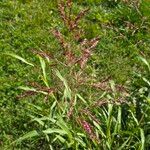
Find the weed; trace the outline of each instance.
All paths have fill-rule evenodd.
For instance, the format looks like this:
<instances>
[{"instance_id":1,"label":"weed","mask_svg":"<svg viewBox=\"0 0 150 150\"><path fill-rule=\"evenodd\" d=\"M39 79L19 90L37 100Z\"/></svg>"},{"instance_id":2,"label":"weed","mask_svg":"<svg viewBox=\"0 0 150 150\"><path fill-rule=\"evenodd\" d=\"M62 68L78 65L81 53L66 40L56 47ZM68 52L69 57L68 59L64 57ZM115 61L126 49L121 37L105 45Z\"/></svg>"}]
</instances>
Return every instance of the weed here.
<instances>
[{"instance_id":1,"label":"weed","mask_svg":"<svg viewBox=\"0 0 150 150\"><path fill-rule=\"evenodd\" d=\"M1 62L2 76L3 83L2 90L1 114L0 127L2 131L0 145L4 149L37 149L131 149L149 149L149 88L149 73L150 67L148 58L147 41L143 36L148 37L148 18L145 18L146 13L142 12L145 2L133 1L98 1L94 3L99 5L95 6L93 1L76 2L71 0L67 0L58 2L58 6L55 2L39 2L35 1L31 2L26 1L10 2L6 2L0 3L2 6L2 19L6 27L3 31L2 37L1 44L4 51ZM142 52L140 43L145 43L144 48L144 52ZM138 57L139 53L143 53L142 57ZM135 71L134 75L128 71L132 72ZM49 36L49 31L53 34ZM15 59L19 59L18 63ZM143 62L143 67L140 63ZM28 67L24 68L25 64ZM116 82L121 80L121 83ZM10 8L12 12L8 11ZM25 52L29 49L28 53ZM57 6L58 12L56 11Z\"/></svg>"}]
</instances>

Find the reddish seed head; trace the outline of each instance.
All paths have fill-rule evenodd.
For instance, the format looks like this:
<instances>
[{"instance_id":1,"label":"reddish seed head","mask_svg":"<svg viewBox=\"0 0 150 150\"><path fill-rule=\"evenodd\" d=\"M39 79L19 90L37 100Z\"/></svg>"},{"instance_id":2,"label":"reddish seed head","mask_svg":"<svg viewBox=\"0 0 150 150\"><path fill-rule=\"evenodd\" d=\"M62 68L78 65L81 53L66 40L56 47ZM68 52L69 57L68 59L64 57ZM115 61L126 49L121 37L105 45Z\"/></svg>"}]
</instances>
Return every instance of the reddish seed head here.
<instances>
[{"instance_id":1,"label":"reddish seed head","mask_svg":"<svg viewBox=\"0 0 150 150\"><path fill-rule=\"evenodd\" d=\"M90 125L87 121L83 120L85 121L82 121L82 125L85 131L90 134L92 133L92 130Z\"/></svg>"}]
</instances>

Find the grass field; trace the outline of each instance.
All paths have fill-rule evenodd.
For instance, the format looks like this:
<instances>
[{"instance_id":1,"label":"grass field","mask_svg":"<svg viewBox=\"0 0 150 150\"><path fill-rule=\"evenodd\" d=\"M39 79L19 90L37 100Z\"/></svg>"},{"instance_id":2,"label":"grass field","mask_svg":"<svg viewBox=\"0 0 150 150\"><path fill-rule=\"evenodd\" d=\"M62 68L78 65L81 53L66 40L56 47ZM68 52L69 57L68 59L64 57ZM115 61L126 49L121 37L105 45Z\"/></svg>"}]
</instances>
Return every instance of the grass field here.
<instances>
[{"instance_id":1,"label":"grass field","mask_svg":"<svg viewBox=\"0 0 150 150\"><path fill-rule=\"evenodd\" d=\"M59 1L47 0L1 0L0 3L0 149L31 150L63 149L118 150L148 150L150 147L150 49L150 0L81 0L66 1L65 5Z\"/></svg>"}]
</instances>

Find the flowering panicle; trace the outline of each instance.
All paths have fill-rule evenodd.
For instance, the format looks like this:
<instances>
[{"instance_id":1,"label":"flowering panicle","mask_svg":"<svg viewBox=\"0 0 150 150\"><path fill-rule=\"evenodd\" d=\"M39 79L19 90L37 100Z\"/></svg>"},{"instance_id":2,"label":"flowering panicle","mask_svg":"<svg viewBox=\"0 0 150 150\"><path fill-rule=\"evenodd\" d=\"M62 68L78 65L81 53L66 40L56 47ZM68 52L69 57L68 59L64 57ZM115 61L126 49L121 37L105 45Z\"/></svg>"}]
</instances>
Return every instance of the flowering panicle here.
<instances>
[{"instance_id":1,"label":"flowering panicle","mask_svg":"<svg viewBox=\"0 0 150 150\"><path fill-rule=\"evenodd\" d=\"M47 96L55 92L56 90L53 88L44 87L35 82L31 82L33 83L29 83L29 85L36 89L35 91L31 90L26 91L17 97L18 98L23 98L29 96L35 95L38 94L39 90L41 92L47 93L46 99L47 97Z\"/></svg>"},{"instance_id":2,"label":"flowering panicle","mask_svg":"<svg viewBox=\"0 0 150 150\"><path fill-rule=\"evenodd\" d=\"M83 109L82 108L81 113L83 113L88 116L92 118L91 119L98 123L99 125L100 123L96 117L87 109Z\"/></svg>"},{"instance_id":3,"label":"flowering panicle","mask_svg":"<svg viewBox=\"0 0 150 150\"><path fill-rule=\"evenodd\" d=\"M97 101L93 103L91 107L99 107L109 103L107 99L103 99L101 100L102 99L98 100Z\"/></svg>"},{"instance_id":4,"label":"flowering panicle","mask_svg":"<svg viewBox=\"0 0 150 150\"><path fill-rule=\"evenodd\" d=\"M72 23L70 27L70 30L73 30L78 27L78 24L80 20L89 10L89 8L86 9L81 11L77 16L73 22L72 20Z\"/></svg>"},{"instance_id":5,"label":"flowering panicle","mask_svg":"<svg viewBox=\"0 0 150 150\"><path fill-rule=\"evenodd\" d=\"M58 5L58 9L61 17L65 24L68 25L68 18L65 11L65 7L66 7L64 3L65 2L60 2Z\"/></svg>"},{"instance_id":6,"label":"flowering panicle","mask_svg":"<svg viewBox=\"0 0 150 150\"><path fill-rule=\"evenodd\" d=\"M71 8L72 4L73 4L72 0L68 0L66 3L66 5L69 7L67 8Z\"/></svg>"},{"instance_id":7,"label":"flowering panicle","mask_svg":"<svg viewBox=\"0 0 150 150\"><path fill-rule=\"evenodd\" d=\"M69 108L70 106L70 108L67 114L68 119L72 116L74 108L74 100L71 100L70 104Z\"/></svg>"},{"instance_id":8,"label":"flowering panicle","mask_svg":"<svg viewBox=\"0 0 150 150\"><path fill-rule=\"evenodd\" d=\"M18 99L24 98L28 96L33 96L37 94L36 92L32 91L25 91L25 92L21 94L16 97Z\"/></svg>"},{"instance_id":9,"label":"flowering panicle","mask_svg":"<svg viewBox=\"0 0 150 150\"><path fill-rule=\"evenodd\" d=\"M68 49L68 44L65 40L63 36L59 30L56 29L52 31L53 34L58 40L64 49Z\"/></svg>"},{"instance_id":10,"label":"flowering panicle","mask_svg":"<svg viewBox=\"0 0 150 150\"><path fill-rule=\"evenodd\" d=\"M91 140L95 140L98 141L98 140L95 133L93 131L91 124L85 120L80 119L82 118L77 118L77 122L84 130L89 136L89 137Z\"/></svg>"},{"instance_id":11,"label":"flowering panicle","mask_svg":"<svg viewBox=\"0 0 150 150\"><path fill-rule=\"evenodd\" d=\"M61 17L64 22L64 23L68 28L71 32L72 31L76 28L78 28L78 24L80 19L89 11L89 8L86 9L81 11L75 18L74 20L71 16L72 0L67 0L66 5L64 2L60 2L58 5L58 9ZM67 11L68 9L68 13Z\"/></svg>"},{"instance_id":12,"label":"flowering panicle","mask_svg":"<svg viewBox=\"0 0 150 150\"><path fill-rule=\"evenodd\" d=\"M92 84L93 87L100 89L103 91L112 92L112 88L110 87L109 82L106 81L102 82L104 81ZM127 97L128 93L128 90L126 89L127 88L122 85L117 84L116 86L115 84L115 89L117 92L121 92L124 96L126 95Z\"/></svg>"},{"instance_id":13,"label":"flowering panicle","mask_svg":"<svg viewBox=\"0 0 150 150\"><path fill-rule=\"evenodd\" d=\"M92 49L94 49L97 45L100 39L99 37L95 38L91 39L93 40L88 41L85 39L81 44L81 45L86 47L88 48L83 48L82 53L82 55L80 59L79 63L81 67L81 68L85 68L83 67L87 64L86 63L92 54Z\"/></svg>"},{"instance_id":14,"label":"flowering panicle","mask_svg":"<svg viewBox=\"0 0 150 150\"><path fill-rule=\"evenodd\" d=\"M53 32L54 36L58 39L64 50L64 55L66 59L67 63L67 65L70 65L79 64L82 70L85 67L86 63L92 54L92 49L94 49L97 45L99 41L99 38L94 38L91 40L86 41L86 43L82 42L83 43L79 43L81 56L76 56L71 47L71 44L68 42L66 42L63 36L59 30L53 30ZM81 40L81 36L84 32L83 33L83 29L79 28L79 22L82 17L89 11L89 8L86 9L79 12L77 16L73 17L71 10L72 10L72 4L73 4L72 0L68 0L65 2L61 1L58 5L58 9L61 17L64 23L68 29L73 35L74 40L77 41Z\"/></svg>"},{"instance_id":15,"label":"flowering panicle","mask_svg":"<svg viewBox=\"0 0 150 150\"><path fill-rule=\"evenodd\" d=\"M69 50L64 53L64 54L66 58L67 62L68 65L75 64L76 60L75 54L71 51Z\"/></svg>"},{"instance_id":16,"label":"flowering panicle","mask_svg":"<svg viewBox=\"0 0 150 150\"><path fill-rule=\"evenodd\" d=\"M43 58L49 59L53 59L54 58L53 55L47 52L41 50L39 51L32 49L32 51L33 53L38 55L42 57Z\"/></svg>"},{"instance_id":17,"label":"flowering panicle","mask_svg":"<svg viewBox=\"0 0 150 150\"><path fill-rule=\"evenodd\" d=\"M77 118L77 123L81 125L81 128L82 126L84 130L91 136L92 132L92 128L90 124L86 121L81 119L82 118Z\"/></svg>"}]
</instances>

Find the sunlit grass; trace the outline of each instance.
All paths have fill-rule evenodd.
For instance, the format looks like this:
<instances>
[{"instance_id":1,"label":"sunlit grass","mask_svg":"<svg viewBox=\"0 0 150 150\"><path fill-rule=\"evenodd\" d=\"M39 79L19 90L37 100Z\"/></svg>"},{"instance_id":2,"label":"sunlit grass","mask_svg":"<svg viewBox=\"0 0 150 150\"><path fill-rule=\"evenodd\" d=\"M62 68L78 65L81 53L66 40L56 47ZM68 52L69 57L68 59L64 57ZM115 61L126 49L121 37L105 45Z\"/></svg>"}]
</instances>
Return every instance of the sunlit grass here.
<instances>
[{"instance_id":1,"label":"sunlit grass","mask_svg":"<svg viewBox=\"0 0 150 150\"><path fill-rule=\"evenodd\" d=\"M150 68L149 57L150 53L149 48L149 31L150 19L148 5L147 1L97 1L90 0L80 1L74 1L71 12L70 26L62 22L63 16L63 11L59 15L57 4L55 1L22 0L18 1L7 1L3 0L0 4L0 21L1 34L0 45L0 72L1 76L0 81L0 105L1 109L0 114L0 149L102 149L137 149L141 150L148 149L150 144L150 137L149 132L150 126L149 122L150 104L149 100L150 94ZM67 42L63 44L59 31ZM68 50L66 44L70 46L71 53L64 53ZM69 14L70 4L69 3L66 10ZM79 31L79 35L74 38L74 34ZM91 8L88 13L84 12L87 8ZM73 23L73 19L78 20ZM75 25L74 30L71 25Z\"/></svg>"}]
</instances>

